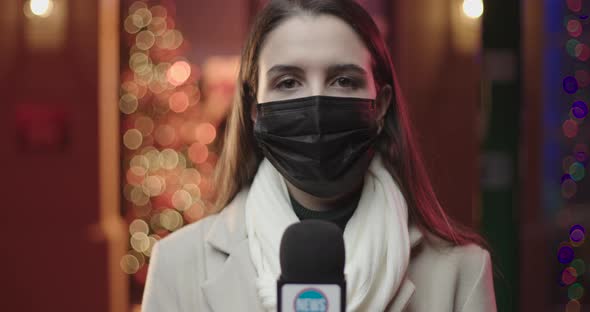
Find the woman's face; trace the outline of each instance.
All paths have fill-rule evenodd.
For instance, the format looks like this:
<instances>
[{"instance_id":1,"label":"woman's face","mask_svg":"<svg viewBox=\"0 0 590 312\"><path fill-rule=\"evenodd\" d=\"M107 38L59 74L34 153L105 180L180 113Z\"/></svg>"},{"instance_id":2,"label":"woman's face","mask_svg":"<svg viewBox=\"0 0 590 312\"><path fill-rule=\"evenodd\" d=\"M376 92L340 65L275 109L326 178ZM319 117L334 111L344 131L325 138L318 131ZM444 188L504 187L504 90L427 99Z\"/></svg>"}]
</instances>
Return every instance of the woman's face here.
<instances>
[{"instance_id":1,"label":"woman's face","mask_svg":"<svg viewBox=\"0 0 590 312\"><path fill-rule=\"evenodd\" d=\"M299 15L288 19L268 34L259 56L258 63L259 67L257 97L257 103L319 95L376 99L376 89L371 67L371 55L360 38L351 27L339 18L328 15L313 16Z\"/></svg>"}]
</instances>

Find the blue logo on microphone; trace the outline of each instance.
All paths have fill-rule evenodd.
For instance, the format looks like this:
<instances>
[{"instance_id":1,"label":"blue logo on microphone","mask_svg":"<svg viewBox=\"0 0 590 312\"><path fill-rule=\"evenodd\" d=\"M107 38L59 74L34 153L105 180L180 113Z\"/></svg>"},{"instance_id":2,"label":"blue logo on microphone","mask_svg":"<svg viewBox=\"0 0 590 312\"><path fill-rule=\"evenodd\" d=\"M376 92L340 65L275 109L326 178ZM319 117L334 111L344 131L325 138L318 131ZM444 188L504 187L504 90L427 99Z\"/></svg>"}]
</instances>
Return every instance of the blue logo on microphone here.
<instances>
[{"instance_id":1,"label":"blue logo on microphone","mask_svg":"<svg viewBox=\"0 0 590 312\"><path fill-rule=\"evenodd\" d=\"M321 291L317 289L313 288L306 288L299 292L295 299L294 306L296 312L324 312L328 311L328 303L327 296Z\"/></svg>"}]
</instances>

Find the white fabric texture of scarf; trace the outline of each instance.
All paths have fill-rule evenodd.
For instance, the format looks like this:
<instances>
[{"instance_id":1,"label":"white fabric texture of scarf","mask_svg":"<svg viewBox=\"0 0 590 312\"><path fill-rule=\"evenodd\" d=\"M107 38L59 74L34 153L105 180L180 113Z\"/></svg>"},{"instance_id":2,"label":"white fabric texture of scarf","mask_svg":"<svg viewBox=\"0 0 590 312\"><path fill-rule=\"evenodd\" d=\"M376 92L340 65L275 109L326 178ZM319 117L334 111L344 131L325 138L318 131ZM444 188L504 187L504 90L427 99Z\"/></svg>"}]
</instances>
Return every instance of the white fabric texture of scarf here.
<instances>
[{"instance_id":1,"label":"white fabric texture of scarf","mask_svg":"<svg viewBox=\"0 0 590 312\"><path fill-rule=\"evenodd\" d=\"M409 264L410 246L407 204L397 184L383 165L381 156L376 152L365 176L362 192L357 208L344 229L345 255L345 273L347 285L347 311L384 311L401 284ZM265 157L260 165L247 196L245 209L246 227L249 242L250 256L258 275L257 284L259 297L264 307L269 311L277 311L276 283L280 273L279 251L282 235L288 226L299 221L291 206L288 191L282 176Z\"/></svg>"}]
</instances>

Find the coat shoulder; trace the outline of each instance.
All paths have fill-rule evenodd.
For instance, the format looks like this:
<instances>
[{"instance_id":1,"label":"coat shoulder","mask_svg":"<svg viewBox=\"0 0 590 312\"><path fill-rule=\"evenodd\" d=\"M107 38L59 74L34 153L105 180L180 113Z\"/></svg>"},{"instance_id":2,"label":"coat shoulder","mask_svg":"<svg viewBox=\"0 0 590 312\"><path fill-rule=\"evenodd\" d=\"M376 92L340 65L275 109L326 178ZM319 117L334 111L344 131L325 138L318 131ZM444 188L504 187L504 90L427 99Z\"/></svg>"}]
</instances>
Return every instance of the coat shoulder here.
<instances>
[{"instance_id":1,"label":"coat shoulder","mask_svg":"<svg viewBox=\"0 0 590 312\"><path fill-rule=\"evenodd\" d=\"M179 260L186 258L188 252L202 249L202 245L205 237L212 225L218 217L218 214L214 214L206 217L198 221L183 227L174 232L171 233L156 243L159 245L159 249L163 252L174 255L172 258Z\"/></svg>"},{"instance_id":2,"label":"coat shoulder","mask_svg":"<svg viewBox=\"0 0 590 312\"><path fill-rule=\"evenodd\" d=\"M472 243L461 245L454 245L439 238L430 236L413 255L408 271L411 279L416 285L416 297L421 299L412 302L413 309L410 311L428 311L428 306L435 306L448 307L444 310L453 311L495 311L495 297L493 283L492 264L489 251L476 244Z\"/></svg>"}]
</instances>

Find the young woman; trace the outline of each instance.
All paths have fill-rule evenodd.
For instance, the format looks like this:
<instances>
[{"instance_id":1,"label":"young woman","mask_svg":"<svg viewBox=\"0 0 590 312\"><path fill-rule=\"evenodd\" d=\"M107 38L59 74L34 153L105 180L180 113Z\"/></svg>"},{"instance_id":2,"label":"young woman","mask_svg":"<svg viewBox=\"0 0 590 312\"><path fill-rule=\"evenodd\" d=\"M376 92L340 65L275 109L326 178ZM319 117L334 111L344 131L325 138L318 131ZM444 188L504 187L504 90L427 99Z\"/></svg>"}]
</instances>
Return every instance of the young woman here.
<instances>
[{"instance_id":1,"label":"young woman","mask_svg":"<svg viewBox=\"0 0 590 312\"><path fill-rule=\"evenodd\" d=\"M350 0L273 0L260 12L243 50L236 98L228 118L223 148L215 176L217 191L216 213L196 223L187 226L158 242L154 247L143 300L143 311L276 311L276 281L280 273L279 246L283 231L290 224L309 218L328 220L343 228L346 251L347 311L496 311L490 256L481 237L449 219L438 203L421 160L387 48L373 20L361 6Z\"/></svg>"}]
</instances>

